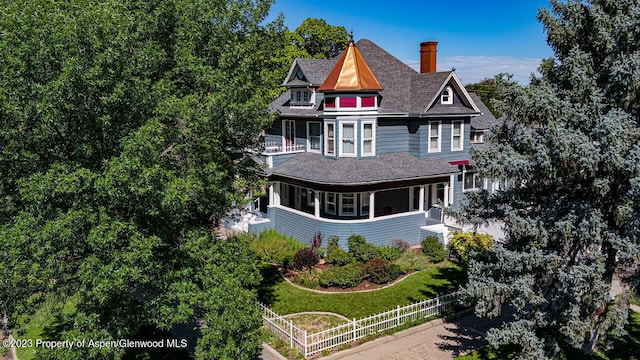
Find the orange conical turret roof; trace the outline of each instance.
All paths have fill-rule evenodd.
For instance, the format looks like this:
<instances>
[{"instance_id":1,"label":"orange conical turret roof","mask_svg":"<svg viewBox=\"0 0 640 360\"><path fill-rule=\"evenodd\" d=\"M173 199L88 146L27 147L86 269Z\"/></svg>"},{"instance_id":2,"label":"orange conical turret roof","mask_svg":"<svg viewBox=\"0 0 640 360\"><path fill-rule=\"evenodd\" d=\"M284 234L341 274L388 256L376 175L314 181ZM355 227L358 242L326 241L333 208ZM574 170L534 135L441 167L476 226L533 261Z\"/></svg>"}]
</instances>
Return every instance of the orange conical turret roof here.
<instances>
[{"instance_id":1,"label":"orange conical turret roof","mask_svg":"<svg viewBox=\"0 0 640 360\"><path fill-rule=\"evenodd\" d=\"M319 89L319 91L335 91L384 90L378 81L351 39L346 50L342 54L333 68Z\"/></svg>"}]
</instances>

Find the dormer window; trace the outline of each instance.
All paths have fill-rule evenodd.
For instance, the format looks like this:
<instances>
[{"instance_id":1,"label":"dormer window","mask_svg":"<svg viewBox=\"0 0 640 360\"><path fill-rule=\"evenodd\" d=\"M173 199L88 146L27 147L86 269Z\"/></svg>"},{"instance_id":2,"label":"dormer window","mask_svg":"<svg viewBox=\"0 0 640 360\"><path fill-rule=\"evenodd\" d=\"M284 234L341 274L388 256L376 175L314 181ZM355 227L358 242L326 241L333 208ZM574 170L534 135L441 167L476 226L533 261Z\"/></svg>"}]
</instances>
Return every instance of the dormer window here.
<instances>
[{"instance_id":1,"label":"dormer window","mask_svg":"<svg viewBox=\"0 0 640 360\"><path fill-rule=\"evenodd\" d=\"M294 106L296 105L301 106L306 106L313 105L312 96L313 95L311 91L307 89L291 89L291 105Z\"/></svg>"},{"instance_id":2,"label":"dormer window","mask_svg":"<svg viewBox=\"0 0 640 360\"><path fill-rule=\"evenodd\" d=\"M453 104L453 92L451 88L452 87L447 86L443 91L441 95L441 104Z\"/></svg>"}]
</instances>

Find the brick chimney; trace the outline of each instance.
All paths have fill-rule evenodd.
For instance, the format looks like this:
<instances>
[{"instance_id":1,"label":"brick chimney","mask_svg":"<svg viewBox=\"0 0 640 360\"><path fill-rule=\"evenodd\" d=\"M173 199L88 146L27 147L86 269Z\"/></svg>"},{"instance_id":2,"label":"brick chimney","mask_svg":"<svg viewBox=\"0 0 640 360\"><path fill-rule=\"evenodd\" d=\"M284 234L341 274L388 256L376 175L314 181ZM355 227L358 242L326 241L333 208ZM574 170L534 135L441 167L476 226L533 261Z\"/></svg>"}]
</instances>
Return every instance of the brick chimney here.
<instances>
[{"instance_id":1,"label":"brick chimney","mask_svg":"<svg viewBox=\"0 0 640 360\"><path fill-rule=\"evenodd\" d=\"M437 48L438 41L428 41L420 43L420 73L427 73L436 72Z\"/></svg>"}]
</instances>

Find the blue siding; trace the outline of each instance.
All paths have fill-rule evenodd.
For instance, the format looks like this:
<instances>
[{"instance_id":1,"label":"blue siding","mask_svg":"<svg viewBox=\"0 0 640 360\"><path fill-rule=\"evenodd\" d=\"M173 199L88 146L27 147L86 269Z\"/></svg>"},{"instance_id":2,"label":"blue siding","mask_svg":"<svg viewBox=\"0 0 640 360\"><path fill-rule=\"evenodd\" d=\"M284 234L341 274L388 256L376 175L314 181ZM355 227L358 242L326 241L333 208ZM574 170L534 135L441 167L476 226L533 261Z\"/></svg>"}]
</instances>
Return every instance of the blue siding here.
<instances>
[{"instance_id":1,"label":"blue siding","mask_svg":"<svg viewBox=\"0 0 640 360\"><path fill-rule=\"evenodd\" d=\"M420 158L420 154L422 146L420 145L426 143L427 139L428 131L428 127L421 126L417 123L415 123L415 127L418 127L414 133L409 132L408 145L408 151L416 157Z\"/></svg>"},{"instance_id":2,"label":"blue siding","mask_svg":"<svg viewBox=\"0 0 640 360\"><path fill-rule=\"evenodd\" d=\"M271 221L264 221L257 223L253 224L249 224L248 231L251 233L258 234L267 229L273 228L275 224Z\"/></svg>"},{"instance_id":3,"label":"blue siding","mask_svg":"<svg viewBox=\"0 0 640 360\"><path fill-rule=\"evenodd\" d=\"M290 159L299 154L300 153L282 153L284 154L273 155L273 165L274 167Z\"/></svg>"},{"instance_id":4,"label":"blue siding","mask_svg":"<svg viewBox=\"0 0 640 360\"><path fill-rule=\"evenodd\" d=\"M420 228L420 237L423 241L426 237L432 236L436 236L444 246L446 243L444 238L444 234L428 230Z\"/></svg>"},{"instance_id":5,"label":"blue siding","mask_svg":"<svg viewBox=\"0 0 640 360\"><path fill-rule=\"evenodd\" d=\"M378 126L377 129L376 149L378 154L384 153L409 152L409 131L406 122L398 122L397 124L391 125L386 125Z\"/></svg>"},{"instance_id":6,"label":"blue siding","mask_svg":"<svg viewBox=\"0 0 640 360\"><path fill-rule=\"evenodd\" d=\"M368 242L378 245L390 245L393 239L400 238L405 240L412 244L418 244L421 240L420 227L425 225L425 216L423 212L412 212L403 216L389 217L382 217L372 222L345 222L335 223L325 219L315 219L277 207L269 207L268 212L268 217L277 231L292 237L304 243L308 243L317 231L321 232L326 238L331 235L339 236L341 246L346 247L347 238L352 234L359 234L364 236Z\"/></svg>"},{"instance_id":7,"label":"blue siding","mask_svg":"<svg viewBox=\"0 0 640 360\"><path fill-rule=\"evenodd\" d=\"M428 150L428 125L426 124L421 126L421 147L419 157L423 159L432 158L438 158L447 161L452 161L470 159L470 155L469 151L470 145L470 125L469 118L463 119L463 132L462 136L463 142L463 150L459 151L451 151L452 121L451 119L446 119L442 120L441 148L441 152L429 153Z\"/></svg>"}]
</instances>

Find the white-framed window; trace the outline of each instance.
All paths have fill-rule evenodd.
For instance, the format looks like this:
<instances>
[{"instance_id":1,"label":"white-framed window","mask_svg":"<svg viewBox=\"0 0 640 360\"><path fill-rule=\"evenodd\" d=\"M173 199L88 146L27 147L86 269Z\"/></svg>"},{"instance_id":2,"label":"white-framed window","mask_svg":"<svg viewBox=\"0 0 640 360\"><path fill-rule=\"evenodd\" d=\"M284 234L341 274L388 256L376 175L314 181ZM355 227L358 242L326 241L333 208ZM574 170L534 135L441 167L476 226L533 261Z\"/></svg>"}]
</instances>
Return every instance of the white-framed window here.
<instances>
[{"instance_id":1,"label":"white-framed window","mask_svg":"<svg viewBox=\"0 0 640 360\"><path fill-rule=\"evenodd\" d=\"M370 193L368 192L363 192L361 193L360 194L360 215L368 215L370 210Z\"/></svg>"},{"instance_id":2,"label":"white-framed window","mask_svg":"<svg viewBox=\"0 0 640 360\"><path fill-rule=\"evenodd\" d=\"M484 141L482 132L476 132L471 134L470 142L473 143L483 143Z\"/></svg>"},{"instance_id":3,"label":"white-framed window","mask_svg":"<svg viewBox=\"0 0 640 360\"><path fill-rule=\"evenodd\" d=\"M335 155L335 122L325 122L325 155Z\"/></svg>"},{"instance_id":4,"label":"white-framed window","mask_svg":"<svg viewBox=\"0 0 640 360\"><path fill-rule=\"evenodd\" d=\"M339 206L341 216L354 216L356 209L356 193L344 193L340 195L340 208Z\"/></svg>"},{"instance_id":5,"label":"white-framed window","mask_svg":"<svg viewBox=\"0 0 640 360\"><path fill-rule=\"evenodd\" d=\"M307 150L313 152L321 152L321 122L307 122L307 137L308 145Z\"/></svg>"},{"instance_id":6,"label":"white-framed window","mask_svg":"<svg viewBox=\"0 0 640 360\"><path fill-rule=\"evenodd\" d=\"M363 156L371 156L375 155L375 123L371 121L372 122L366 121L368 122L362 122L361 127L361 150Z\"/></svg>"},{"instance_id":7,"label":"white-framed window","mask_svg":"<svg viewBox=\"0 0 640 360\"><path fill-rule=\"evenodd\" d=\"M308 106L313 104L312 100L313 96L312 91L305 89L291 89L291 105Z\"/></svg>"},{"instance_id":8,"label":"white-framed window","mask_svg":"<svg viewBox=\"0 0 640 360\"><path fill-rule=\"evenodd\" d=\"M326 194L325 192L325 212L329 214L335 215L336 213L336 194L327 192Z\"/></svg>"},{"instance_id":9,"label":"white-framed window","mask_svg":"<svg viewBox=\"0 0 640 360\"><path fill-rule=\"evenodd\" d=\"M464 171L463 174L463 190L466 191L477 189L482 185L482 182L478 175L478 174L473 171Z\"/></svg>"},{"instance_id":10,"label":"white-framed window","mask_svg":"<svg viewBox=\"0 0 640 360\"><path fill-rule=\"evenodd\" d=\"M283 128L282 132L283 136L283 152L295 151L295 120L282 120Z\"/></svg>"},{"instance_id":11,"label":"white-framed window","mask_svg":"<svg viewBox=\"0 0 640 360\"><path fill-rule=\"evenodd\" d=\"M342 122L340 125L340 141L339 145L340 149L339 156L356 156L356 146L357 142L356 129L356 122Z\"/></svg>"},{"instance_id":12,"label":"white-framed window","mask_svg":"<svg viewBox=\"0 0 640 360\"><path fill-rule=\"evenodd\" d=\"M434 121L429 124L429 129L428 138L429 136L428 152L432 153L433 152L441 152L441 121Z\"/></svg>"},{"instance_id":13,"label":"white-framed window","mask_svg":"<svg viewBox=\"0 0 640 360\"><path fill-rule=\"evenodd\" d=\"M447 86L443 91L441 94L441 104L453 104L453 92L451 87Z\"/></svg>"},{"instance_id":14,"label":"white-framed window","mask_svg":"<svg viewBox=\"0 0 640 360\"><path fill-rule=\"evenodd\" d=\"M458 151L463 149L463 133L464 133L462 121L453 121L451 129L451 151Z\"/></svg>"}]
</instances>

